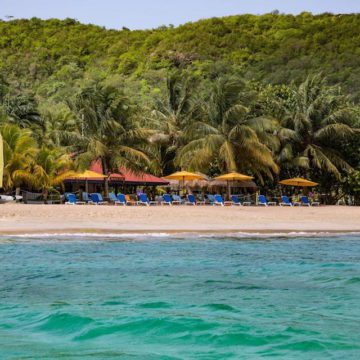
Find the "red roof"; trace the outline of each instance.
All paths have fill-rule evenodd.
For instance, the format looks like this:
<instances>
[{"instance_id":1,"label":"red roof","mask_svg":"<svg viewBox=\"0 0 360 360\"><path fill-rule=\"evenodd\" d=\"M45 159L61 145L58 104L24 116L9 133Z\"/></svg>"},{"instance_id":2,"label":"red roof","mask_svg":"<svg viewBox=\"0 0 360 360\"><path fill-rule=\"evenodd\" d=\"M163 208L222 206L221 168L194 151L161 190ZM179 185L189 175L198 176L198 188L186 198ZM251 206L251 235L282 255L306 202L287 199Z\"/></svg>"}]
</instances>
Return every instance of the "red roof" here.
<instances>
[{"instance_id":1,"label":"red roof","mask_svg":"<svg viewBox=\"0 0 360 360\"><path fill-rule=\"evenodd\" d=\"M163 179L147 173L139 172L141 173L136 173L128 169L124 168L120 168L118 173L114 173L110 174L110 179L117 181L123 181L127 184L148 185L166 185L170 183ZM92 163L89 170L103 174L101 162L97 161Z\"/></svg>"}]
</instances>

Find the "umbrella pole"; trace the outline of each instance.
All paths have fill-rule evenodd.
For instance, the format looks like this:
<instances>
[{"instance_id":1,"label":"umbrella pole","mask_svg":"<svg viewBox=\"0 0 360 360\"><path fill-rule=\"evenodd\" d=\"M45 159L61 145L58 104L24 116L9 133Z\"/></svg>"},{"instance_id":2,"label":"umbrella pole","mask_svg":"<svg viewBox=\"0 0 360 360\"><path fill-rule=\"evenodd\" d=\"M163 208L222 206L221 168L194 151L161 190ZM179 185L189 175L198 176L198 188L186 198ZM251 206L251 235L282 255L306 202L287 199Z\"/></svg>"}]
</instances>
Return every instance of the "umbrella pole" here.
<instances>
[{"instance_id":1,"label":"umbrella pole","mask_svg":"<svg viewBox=\"0 0 360 360\"><path fill-rule=\"evenodd\" d=\"M231 192L230 187L230 181L227 181L227 195L228 199L226 199L230 201L231 194L229 193Z\"/></svg>"}]
</instances>

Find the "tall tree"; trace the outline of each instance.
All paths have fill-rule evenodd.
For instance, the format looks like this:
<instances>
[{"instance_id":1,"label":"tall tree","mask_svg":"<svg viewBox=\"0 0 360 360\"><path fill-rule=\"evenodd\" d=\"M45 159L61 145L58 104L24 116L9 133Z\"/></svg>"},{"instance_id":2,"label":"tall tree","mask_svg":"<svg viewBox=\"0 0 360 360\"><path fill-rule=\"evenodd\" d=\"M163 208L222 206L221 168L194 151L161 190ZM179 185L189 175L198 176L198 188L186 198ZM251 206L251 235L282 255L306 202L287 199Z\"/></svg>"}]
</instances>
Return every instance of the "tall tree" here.
<instances>
[{"instance_id":1,"label":"tall tree","mask_svg":"<svg viewBox=\"0 0 360 360\"><path fill-rule=\"evenodd\" d=\"M187 167L197 170L206 171L211 163L217 161L221 171L234 171L238 170L249 171L261 178L263 173L270 176L278 170L269 148L260 140L261 136L265 139L265 133L272 129L272 121L264 117L252 117L248 106L249 94L244 84L238 79L217 78L214 82L209 97L204 104L205 119L191 124L187 129L187 135L190 142L179 151L178 158L179 164L183 167Z\"/></svg>"},{"instance_id":2,"label":"tall tree","mask_svg":"<svg viewBox=\"0 0 360 360\"><path fill-rule=\"evenodd\" d=\"M49 191L53 190L56 186L61 186L66 178L73 176L75 174L74 169L74 164L71 158L68 154L64 154L60 149L49 149L43 146L32 158L27 167L23 169L19 169L14 172L14 178L19 181L24 182L33 188L42 191L45 203L48 199Z\"/></svg>"},{"instance_id":3,"label":"tall tree","mask_svg":"<svg viewBox=\"0 0 360 360\"><path fill-rule=\"evenodd\" d=\"M342 95L339 88L334 86L327 86L324 78L319 74L308 77L299 87L294 89L291 100L283 102L285 109L285 116L281 119L278 134L282 144L281 149L276 158L283 167L293 169L308 175L310 170L330 173L339 178L342 170L351 170L351 167L342 155L341 146L356 135L358 131L354 126L355 122L355 112L353 106L346 97Z\"/></svg>"},{"instance_id":4,"label":"tall tree","mask_svg":"<svg viewBox=\"0 0 360 360\"><path fill-rule=\"evenodd\" d=\"M147 151L152 155L152 166L159 176L171 172L175 169L174 159L179 148L183 145L184 139L184 130L192 121L197 110L197 104L193 95L194 79L179 71L171 73L167 79L166 93L163 98L157 97L154 105L155 109L151 111L149 122L151 126L155 131L150 140Z\"/></svg>"},{"instance_id":5,"label":"tall tree","mask_svg":"<svg viewBox=\"0 0 360 360\"><path fill-rule=\"evenodd\" d=\"M19 194L21 185L26 185L22 178L17 177L17 171L23 171L28 172L33 159L38 150L38 147L36 142L32 135L31 131L27 129L21 129L17 126L12 124L4 124L1 129L1 133L3 138L4 160L4 188L6 192L15 188Z\"/></svg>"},{"instance_id":6,"label":"tall tree","mask_svg":"<svg viewBox=\"0 0 360 360\"><path fill-rule=\"evenodd\" d=\"M148 157L140 150L149 133L146 129L140 128L134 116L134 111L125 95L120 91L111 87L104 87L99 85L95 85L85 89L78 95L74 104L72 105L79 118L78 122L79 134L78 142L74 147L78 154L77 159L81 165L87 167L94 161L101 161L104 174L106 175L112 172L116 172L123 166L135 170L140 170L144 164L149 162ZM105 180L105 195L108 196L109 187L107 177Z\"/></svg>"}]
</instances>

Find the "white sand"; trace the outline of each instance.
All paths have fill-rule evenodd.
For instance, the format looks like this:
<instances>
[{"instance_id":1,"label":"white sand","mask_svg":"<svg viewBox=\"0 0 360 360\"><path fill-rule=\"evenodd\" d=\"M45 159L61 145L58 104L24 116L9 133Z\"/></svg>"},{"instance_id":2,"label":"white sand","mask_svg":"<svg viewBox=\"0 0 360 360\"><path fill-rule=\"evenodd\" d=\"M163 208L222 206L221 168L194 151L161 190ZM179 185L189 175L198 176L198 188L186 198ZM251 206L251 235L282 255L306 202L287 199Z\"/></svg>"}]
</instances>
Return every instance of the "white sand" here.
<instances>
[{"instance_id":1,"label":"white sand","mask_svg":"<svg viewBox=\"0 0 360 360\"><path fill-rule=\"evenodd\" d=\"M304 231L311 232L315 231L346 232L351 231L360 232L360 207L347 207L333 206L284 208L280 207L246 207L176 206L171 207L163 206L140 207L104 206L78 205L74 206L64 205L39 205L5 204L0 206L0 234L21 233L98 232L180 232L184 231L221 232L281 232Z\"/></svg>"}]
</instances>

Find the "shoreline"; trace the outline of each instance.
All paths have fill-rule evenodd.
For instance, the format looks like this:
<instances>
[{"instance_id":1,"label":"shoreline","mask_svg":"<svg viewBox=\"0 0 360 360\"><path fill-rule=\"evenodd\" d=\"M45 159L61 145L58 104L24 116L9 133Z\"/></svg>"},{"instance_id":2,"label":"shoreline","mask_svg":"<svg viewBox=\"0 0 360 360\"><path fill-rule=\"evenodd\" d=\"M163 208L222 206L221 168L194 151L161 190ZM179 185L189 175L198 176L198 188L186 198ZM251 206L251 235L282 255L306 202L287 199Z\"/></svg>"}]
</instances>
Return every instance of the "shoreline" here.
<instances>
[{"instance_id":1,"label":"shoreline","mask_svg":"<svg viewBox=\"0 0 360 360\"><path fill-rule=\"evenodd\" d=\"M305 236L305 237L321 235L337 236L342 235L360 235L360 230L356 229L352 230L311 230L279 229L267 230L241 229L233 229L199 230L195 229L191 230L182 230L178 229L168 230L149 230L145 229L133 230L90 229L82 228L70 228L68 229L63 229L39 230L29 229L6 231L0 231L0 238L5 237L18 237L28 236L33 237L37 236L41 237L46 236L56 236L65 237L69 236L84 237L88 235L92 237L98 237L133 236L152 235L167 236L198 235L206 237L207 236L219 235L228 236L264 236L281 236L292 237Z\"/></svg>"},{"instance_id":2,"label":"shoreline","mask_svg":"<svg viewBox=\"0 0 360 360\"><path fill-rule=\"evenodd\" d=\"M324 234L341 234L360 233L360 207L321 206L317 207L249 207L177 206L169 207L163 206L143 207L99 206L41 205L5 204L0 206L0 236L49 235L79 234L105 236L109 234L123 236L127 234L131 236L149 234L166 234L170 235L193 234L203 235L250 234L248 236L281 234L287 236L297 233L301 235Z\"/></svg>"}]
</instances>

